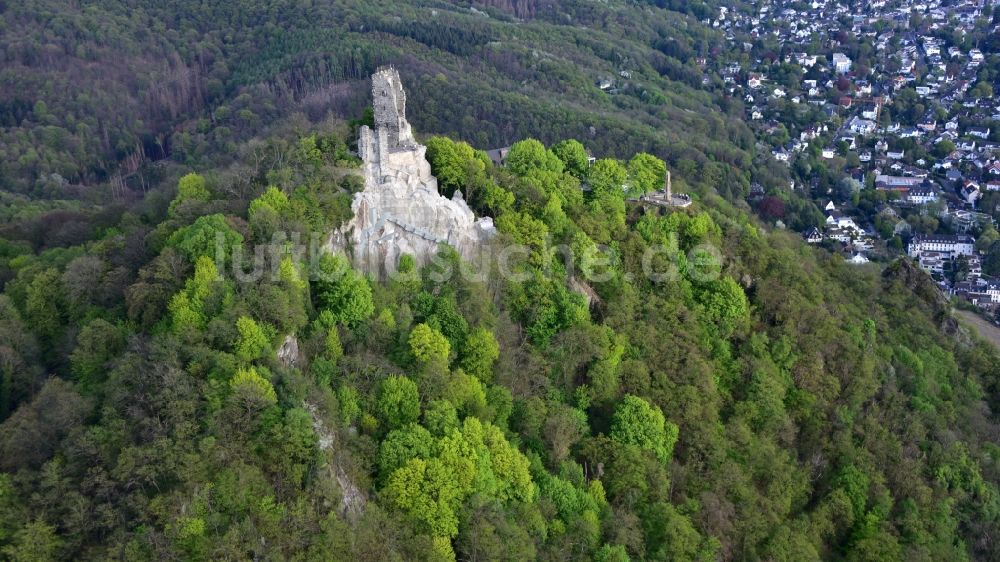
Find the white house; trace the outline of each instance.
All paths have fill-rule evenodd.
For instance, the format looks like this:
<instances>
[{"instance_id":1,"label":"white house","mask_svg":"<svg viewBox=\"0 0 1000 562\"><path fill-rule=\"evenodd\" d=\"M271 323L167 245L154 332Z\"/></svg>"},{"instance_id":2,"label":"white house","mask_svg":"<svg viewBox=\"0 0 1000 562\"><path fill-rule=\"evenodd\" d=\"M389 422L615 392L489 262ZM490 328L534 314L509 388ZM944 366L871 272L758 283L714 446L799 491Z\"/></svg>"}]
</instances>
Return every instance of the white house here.
<instances>
[{"instance_id":1,"label":"white house","mask_svg":"<svg viewBox=\"0 0 1000 562\"><path fill-rule=\"evenodd\" d=\"M971 136L973 136L982 139L988 139L990 134L990 129L987 127L970 127L967 132Z\"/></svg>"},{"instance_id":2,"label":"white house","mask_svg":"<svg viewBox=\"0 0 1000 562\"><path fill-rule=\"evenodd\" d=\"M916 257L921 268L931 273L943 274L945 263L951 260L950 254L944 252L930 251L925 251L914 257Z\"/></svg>"},{"instance_id":3,"label":"white house","mask_svg":"<svg viewBox=\"0 0 1000 562\"><path fill-rule=\"evenodd\" d=\"M850 72L852 64L851 59L842 53L833 53L832 58L833 66L835 71L840 74L845 74Z\"/></svg>"},{"instance_id":4,"label":"white house","mask_svg":"<svg viewBox=\"0 0 1000 562\"><path fill-rule=\"evenodd\" d=\"M864 119L854 116L848 123L847 127L852 133L864 135L872 133L876 128L876 123L868 119Z\"/></svg>"},{"instance_id":5,"label":"white house","mask_svg":"<svg viewBox=\"0 0 1000 562\"><path fill-rule=\"evenodd\" d=\"M982 197L979 184L976 181L966 180L960 190L960 194L967 203L974 206L977 200Z\"/></svg>"},{"instance_id":6,"label":"white house","mask_svg":"<svg viewBox=\"0 0 1000 562\"><path fill-rule=\"evenodd\" d=\"M811 67L815 65L817 61L817 55L809 55L803 52L797 54L796 58L799 65L807 68Z\"/></svg>"},{"instance_id":7,"label":"white house","mask_svg":"<svg viewBox=\"0 0 1000 562\"><path fill-rule=\"evenodd\" d=\"M826 224L831 227L835 227L859 235L863 234L863 230L857 225L851 217L843 214L838 211L831 211L826 220Z\"/></svg>"},{"instance_id":8,"label":"white house","mask_svg":"<svg viewBox=\"0 0 1000 562\"><path fill-rule=\"evenodd\" d=\"M852 238L851 233L845 230L835 227L831 227L827 229L826 236L828 238L840 242L844 244L850 244Z\"/></svg>"},{"instance_id":9,"label":"white house","mask_svg":"<svg viewBox=\"0 0 1000 562\"><path fill-rule=\"evenodd\" d=\"M819 229L814 227L807 231L804 236L808 244L814 244L819 243L823 241L823 236Z\"/></svg>"},{"instance_id":10,"label":"white house","mask_svg":"<svg viewBox=\"0 0 1000 562\"><path fill-rule=\"evenodd\" d=\"M931 186L920 185L909 189L906 195L906 201L911 204L918 205L926 204L937 200L938 196L937 191Z\"/></svg>"}]
</instances>

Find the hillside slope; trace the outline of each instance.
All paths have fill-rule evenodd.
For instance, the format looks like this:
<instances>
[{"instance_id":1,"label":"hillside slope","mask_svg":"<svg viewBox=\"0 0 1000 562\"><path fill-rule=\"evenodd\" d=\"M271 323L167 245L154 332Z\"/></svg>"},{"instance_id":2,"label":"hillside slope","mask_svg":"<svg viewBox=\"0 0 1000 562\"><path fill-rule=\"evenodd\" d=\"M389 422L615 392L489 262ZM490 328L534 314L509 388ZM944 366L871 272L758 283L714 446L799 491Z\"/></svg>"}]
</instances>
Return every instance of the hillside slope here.
<instances>
[{"instance_id":1,"label":"hillside slope","mask_svg":"<svg viewBox=\"0 0 1000 562\"><path fill-rule=\"evenodd\" d=\"M494 169L484 155L445 138L431 139L430 160L443 188L462 188L475 211L495 217L498 249L520 243L518 258L479 277L466 278L449 250L421 271L402 257L399 276L381 284L352 271L343 258L296 253L292 240L321 238L348 218L356 162L346 153L348 127L328 130L274 133L235 151L249 159L225 174L247 177L246 198L233 198L229 184L193 174L183 177L171 203L150 195L142 206L103 217L107 226L73 246L23 253L8 262L13 275L0 298L0 550L13 559L220 559L991 560L998 557L1000 449L996 444L1000 357L992 346L958 341L928 277L910 265L859 268L807 246L795 235L762 230L719 197L706 194L689 209L670 211L627 203L620 187L623 177L636 186L656 159L600 160L589 169L581 146L567 142L548 149L536 141L517 142L504 169ZM545 260L556 245L573 250L569 262ZM589 283L592 305L572 287ZM274 156L255 163L253 145Z\"/></svg>"},{"instance_id":2,"label":"hillside slope","mask_svg":"<svg viewBox=\"0 0 1000 562\"><path fill-rule=\"evenodd\" d=\"M208 3L101 0L79 4L42 0L0 4L0 168L0 187L47 197L69 197L108 181L119 198L124 188L143 191L156 181L138 173L149 160L167 158L199 167L264 126L299 110L317 119L331 111L342 119L358 116L365 104L365 79L379 64L394 63L410 86L415 125L423 132L447 134L485 148L504 146L531 135L551 143L569 137L585 139L596 154L626 157L643 149L677 164L682 179L711 184L724 193L740 193L747 186L746 172L752 161L753 137L741 120L741 108L704 91L695 58L719 53L723 38L688 15L642 3L581 1L456 3L433 1L351 2L331 0L307 3L289 1Z\"/></svg>"}]
</instances>

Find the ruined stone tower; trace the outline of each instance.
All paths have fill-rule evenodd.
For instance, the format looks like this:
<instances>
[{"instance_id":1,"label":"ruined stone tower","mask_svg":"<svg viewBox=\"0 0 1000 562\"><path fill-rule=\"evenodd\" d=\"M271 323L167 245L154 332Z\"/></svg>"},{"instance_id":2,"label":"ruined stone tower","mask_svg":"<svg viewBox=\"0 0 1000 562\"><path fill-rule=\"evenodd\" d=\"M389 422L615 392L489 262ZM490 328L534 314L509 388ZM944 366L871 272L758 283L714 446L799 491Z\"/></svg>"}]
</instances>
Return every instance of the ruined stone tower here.
<instances>
[{"instance_id":1,"label":"ruined stone tower","mask_svg":"<svg viewBox=\"0 0 1000 562\"><path fill-rule=\"evenodd\" d=\"M386 67L376 72L372 77L372 90L375 129L385 131L387 146L388 150L410 149L416 144L412 136L412 132L405 115L406 99L398 72L393 67Z\"/></svg>"},{"instance_id":2,"label":"ruined stone tower","mask_svg":"<svg viewBox=\"0 0 1000 562\"><path fill-rule=\"evenodd\" d=\"M359 131L358 152L363 162L364 190L356 194L352 203L354 218L330 236L329 245L333 250L347 253L357 268L380 277L395 271L400 256L405 253L413 256L422 265L437 251L439 243L453 246L465 259L472 259L484 242L496 233L491 219L487 217L477 219L457 190L452 200L441 196L437 190L437 182L425 157L426 147L416 142L405 116L405 94L397 71L389 67L378 70L372 77L374 130L364 125Z\"/></svg>"}]
</instances>

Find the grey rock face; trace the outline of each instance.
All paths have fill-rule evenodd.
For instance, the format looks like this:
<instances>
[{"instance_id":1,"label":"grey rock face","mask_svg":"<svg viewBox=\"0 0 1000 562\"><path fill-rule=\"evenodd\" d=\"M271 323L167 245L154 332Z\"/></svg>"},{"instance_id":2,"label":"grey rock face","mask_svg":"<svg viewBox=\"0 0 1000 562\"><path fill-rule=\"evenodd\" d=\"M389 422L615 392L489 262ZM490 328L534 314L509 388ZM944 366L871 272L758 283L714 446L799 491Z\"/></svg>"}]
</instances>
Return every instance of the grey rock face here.
<instances>
[{"instance_id":1,"label":"grey rock face","mask_svg":"<svg viewBox=\"0 0 1000 562\"><path fill-rule=\"evenodd\" d=\"M491 218L477 218L458 192L451 200L438 194L436 180L425 157L426 147L416 142L405 116L405 95L396 69L385 68L372 75L372 87L375 128L361 127L359 138L359 154L363 161L364 190L356 194L352 203L354 218L330 236L329 245L334 251L346 251L357 269L382 277L394 271L402 254L411 254L419 264L426 263L441 243L453 246L465 259L471 259L479 247L496 233Z\"/></svg>"},{"instance_id":2,"label":"grey rock face","mask_svg":"<svg viewBox=\"0 0 1000 562\"><path fill-rule=\"evenodd\" d=\"M297 338L293 335L289 334L285 338L282 344L277 351L277 358L285 367L296 367L299 360L299 347Z\"/></svg>"}]
</instances>

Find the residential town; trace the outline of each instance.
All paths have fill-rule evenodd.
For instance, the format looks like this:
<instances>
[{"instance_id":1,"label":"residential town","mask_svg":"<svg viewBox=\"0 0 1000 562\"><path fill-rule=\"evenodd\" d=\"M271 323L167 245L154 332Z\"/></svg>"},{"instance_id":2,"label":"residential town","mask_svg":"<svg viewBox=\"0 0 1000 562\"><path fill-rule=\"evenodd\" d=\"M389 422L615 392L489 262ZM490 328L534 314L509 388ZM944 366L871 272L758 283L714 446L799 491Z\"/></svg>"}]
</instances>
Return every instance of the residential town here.
<instances>
[{"instance_id":1,"label":"residential town","mask_svg":"<svg viewBox=\"0 0 1000 562\"><path fill-rule=\"evenodd\" d=\"M849 3L832 1L788 2L750 2L744 10L721 8L707 23L723 32L738 55L733 60L697 61L720 77L725 94L740 102L760 140L758 152L766 162L757 168L775 171L753 178L748 199L763 217L774 219L776 226L798 230L810 244L825 245L856 264L908 255L935 278L944 292L967 300L992 315L1000 310L1000 240L995 223L1000 214L1000 106L992 95L1000 77L999 8L983 0L899 2L876 0ZM796 193L812 203L793 214L783 193Z\"/></svg>"}]
</instances>

